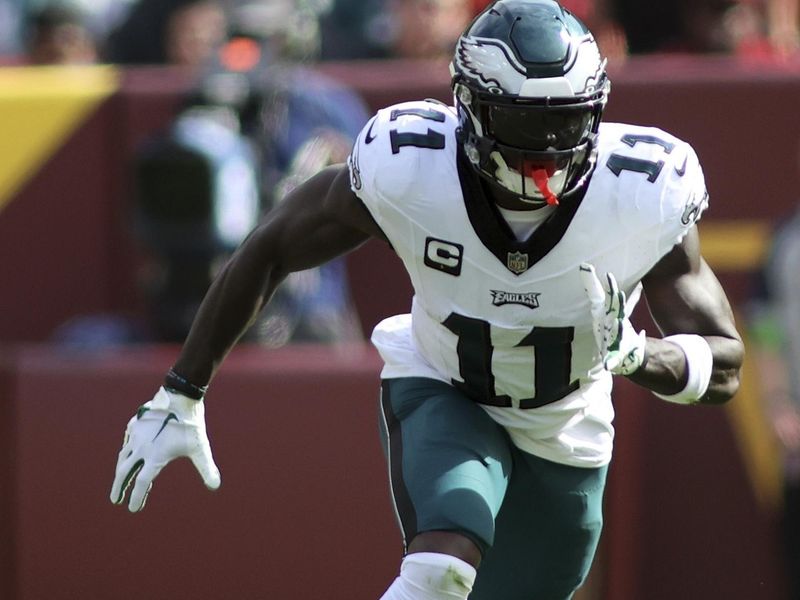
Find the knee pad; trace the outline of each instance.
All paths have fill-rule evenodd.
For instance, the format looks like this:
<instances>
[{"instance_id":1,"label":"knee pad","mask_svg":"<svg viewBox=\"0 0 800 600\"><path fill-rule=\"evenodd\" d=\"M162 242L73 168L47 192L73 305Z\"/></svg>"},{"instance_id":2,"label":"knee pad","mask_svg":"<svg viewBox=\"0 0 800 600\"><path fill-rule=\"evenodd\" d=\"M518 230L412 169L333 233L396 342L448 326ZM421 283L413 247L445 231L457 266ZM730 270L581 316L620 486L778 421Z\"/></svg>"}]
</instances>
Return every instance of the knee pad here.
<instances>
[{"instance_id":1,"label":"knee pad","mask_svg":"<svg viewBox=\"0 0 800 600\"><path fill-rule=\"evenodd\" d=\"M472 589L476 576L476 569L464 561L446 554L424 552L407 555L402 562L400 574L380 600L466 600Z\"/></svg>"}]
</instances>

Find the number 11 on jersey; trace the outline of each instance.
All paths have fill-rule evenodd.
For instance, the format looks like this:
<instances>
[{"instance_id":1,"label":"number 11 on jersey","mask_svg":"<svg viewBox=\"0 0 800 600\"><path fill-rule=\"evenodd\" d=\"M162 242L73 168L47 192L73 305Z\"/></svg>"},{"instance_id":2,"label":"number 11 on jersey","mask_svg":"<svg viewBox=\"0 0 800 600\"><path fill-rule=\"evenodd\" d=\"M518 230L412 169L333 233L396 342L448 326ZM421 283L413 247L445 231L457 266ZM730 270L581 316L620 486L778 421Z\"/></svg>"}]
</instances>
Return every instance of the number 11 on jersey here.
<instances>
[{"instance_id":1,"label":"number 11 on jersey","mask_svg":"<svg viewBox=\"0 0 800 600\"><path fill-rule=\"evenodd\" d=\"M579 387L579 381L570 382L574 327L535 327L516 346L533 348L531 375L535 396L521 400L519 404L520 408L536 408L557 401ZM479 403L496 406L512 407L510 396L497 394L492 366L494 350L491 338L491 326L489 322L452 312L442 324L458 337L457 348L459 371L463 381L452 381L453 385Z\"/></svg>"}]
</instances>

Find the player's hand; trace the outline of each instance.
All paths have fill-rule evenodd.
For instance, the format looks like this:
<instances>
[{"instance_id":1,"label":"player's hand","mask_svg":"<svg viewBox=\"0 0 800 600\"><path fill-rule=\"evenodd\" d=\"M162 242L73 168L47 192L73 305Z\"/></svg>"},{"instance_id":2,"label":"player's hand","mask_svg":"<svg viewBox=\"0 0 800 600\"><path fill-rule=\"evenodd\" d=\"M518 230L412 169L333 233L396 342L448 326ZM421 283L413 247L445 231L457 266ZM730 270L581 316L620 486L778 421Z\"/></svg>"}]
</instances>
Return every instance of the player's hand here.
<instances>
[{"instance_id":1,"label":"player's hand","mask_svg":"<svg viewBox=\"0 0 800 600\"><path fill-rule=\"evenodd\" d=\"M169 391L161 387L152 400L142 405L127 425L123 445L118 457L110 498L114 504L122 504L128 487L133 484L128 505L130 512L136 512L142 509L155 478L166 465L175 458L188 457L199 472L206 486L214 491L221 483L219 470L214 461L206 431L203 401L197 401Z\"/></svg>"},{"instance_id":2,"label":"player's hand","mask_svg":"<svg viewBox=\"0 0 800 600\"><path fill-rule=\"evenodd\" d=\"M625 312L626 295L620 290L613 274L609 273L606 276L608 288L604 287L596 273L594 266L584 262L580 267L580 273L583 285L590 302L593 325L593 331L597 346L600 352L604 368L614 374L629 375L638 369L644 362L646 338L644 330L637 334Z\"/></svg>"}]
</instances>

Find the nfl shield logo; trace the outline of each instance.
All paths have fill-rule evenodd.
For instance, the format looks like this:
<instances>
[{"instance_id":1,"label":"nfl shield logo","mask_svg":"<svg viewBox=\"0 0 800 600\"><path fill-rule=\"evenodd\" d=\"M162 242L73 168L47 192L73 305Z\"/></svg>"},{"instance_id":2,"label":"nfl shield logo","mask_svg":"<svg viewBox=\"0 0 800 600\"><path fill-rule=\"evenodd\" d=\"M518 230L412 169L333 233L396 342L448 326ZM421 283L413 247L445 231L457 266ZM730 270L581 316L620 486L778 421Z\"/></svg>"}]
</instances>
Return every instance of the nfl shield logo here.
<instances>
[{"instance_id":1,"label":"nfl shield logo","mask_svg":"<svg viewBox=\"0 0 800 600\"><path fill-rule=\"evenodd\" d=\"M509 270L516 274L522 273L528 269L528 255L520 252L507 253L507 266Z\"/></svg>"}]
</instances>

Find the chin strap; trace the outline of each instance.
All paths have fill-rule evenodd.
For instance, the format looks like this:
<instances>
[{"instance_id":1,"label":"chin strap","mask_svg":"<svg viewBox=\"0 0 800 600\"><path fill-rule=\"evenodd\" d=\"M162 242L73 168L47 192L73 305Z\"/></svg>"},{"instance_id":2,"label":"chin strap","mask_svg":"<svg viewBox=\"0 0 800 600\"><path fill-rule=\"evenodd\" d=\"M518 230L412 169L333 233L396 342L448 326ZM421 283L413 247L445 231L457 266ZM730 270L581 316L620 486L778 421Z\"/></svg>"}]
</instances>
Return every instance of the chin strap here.
<instances>
[{"instance_id":1,"label":"chin strap","mask_svg":"<svg viewBox=\"0 0 800 600\"><path fill-rule=\"evenodd\" d=\"M531 177L538 189L545 199L548 205L555 206L559 204L558 197L549 189L549 182L550 174L546 168L533 168L531 171Z\"/></svg>"}]
</instances>

